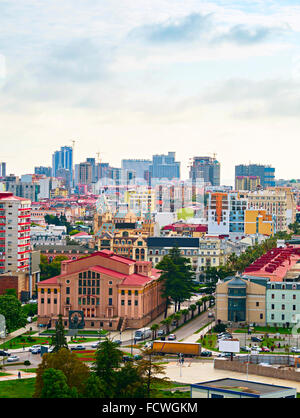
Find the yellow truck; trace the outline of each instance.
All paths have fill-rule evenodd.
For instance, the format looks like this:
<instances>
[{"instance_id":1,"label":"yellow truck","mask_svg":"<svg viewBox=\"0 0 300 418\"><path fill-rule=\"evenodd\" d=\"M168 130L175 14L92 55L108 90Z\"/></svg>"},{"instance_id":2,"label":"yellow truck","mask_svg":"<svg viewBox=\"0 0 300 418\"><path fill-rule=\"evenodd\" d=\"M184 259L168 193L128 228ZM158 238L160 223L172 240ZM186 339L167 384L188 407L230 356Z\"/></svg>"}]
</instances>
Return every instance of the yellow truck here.
<instances>
[{"instance_id":1,"label":"yellow truck","mask_svg":"<svg viewBox=\"0 0 300 418\"><path fill-rule=\"evenodd\" d=\"M185 356L200 356L201 352L201 344L199 343L180 342L174 341L154 341L152 347L152 351L158 355L173 354L182 354Z\"/></svg>"}]
</instances>

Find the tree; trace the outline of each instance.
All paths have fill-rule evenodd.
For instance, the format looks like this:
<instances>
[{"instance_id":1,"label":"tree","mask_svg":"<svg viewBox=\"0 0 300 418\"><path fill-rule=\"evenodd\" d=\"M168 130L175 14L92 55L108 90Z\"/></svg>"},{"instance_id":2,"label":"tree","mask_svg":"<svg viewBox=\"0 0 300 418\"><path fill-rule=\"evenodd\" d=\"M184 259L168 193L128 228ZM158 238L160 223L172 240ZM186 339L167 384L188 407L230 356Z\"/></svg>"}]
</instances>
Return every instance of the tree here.
<instances>
[{"instance_id":1,"label":"tree","mask_svg":"<svg viewBox=\"0 0 300 418\"><path fill-rule=\"evenodd\" d=\"M183 308L182 313L184 317L184 324L186 322L188 314L189 314L189 310L188 309L184 309Z\"/></svg>"},{"instance_id":2,"label":"tree","mask_svg":"<svg viewBox=\"0 0 300 418\"><path fill-rule=\"evenodd\" d=\"M13 295L0 295L0 313L5 317L6 325L7 332L9 333L17 329L24 327L27 323L27 317L23 311L20 301Z\"/></svg>"},{"instance_id":3,"label":"tree","mask_svg":"<svg viewBox=\"0 0 300 418\"><path fill-rule=\"evenodd\" d=\"M190 305L189 309L190 309L192 316L193 319L194 317L194 313L197 308L198 307L194 304L193 304L191 305Z\"/></svg>"},{"instance_id":4,"label":"tree","mask_svg":"<svg viewBox=\"0 0 300 418\"><path fill-rule=\"evenodd\" d=\"M61 313L58 317L58 321L56 322L55 331L54 335L52 336L51 345L53 348L53 352L57 352L62 348L68 348L67 340L66 340L64 327L63 324L62 317Z\"/></svg>"},{"instance_id":5,"label":"tree","mask_svg":"<svg viewBox=\"0 0 300 418\"><path fill-rule=\"evenodd\" d=\"M171 317L167 317L167 318L161 321L162 324L166 326L166 334L169 334L170 330L170 325L172 321L172 318Z\"/></svg>"},{"instance_id":6,"label":"tree","mask_svg":"<svg viewBox=\"0 0 300 418\"><path fill-rule=\"evenodd\" d=\"M138 371L140 376L142 377L146 387L146 394L148 398L155 393L154 392L153 386L158 383L166 382L168 379L164 377L158 377L158 375L165 375L165 366L154 361L153 360L153 354L152 349L144 349L142 352L142 359L138 361Z\"/></svg>"},{"instance_id":7,"label":"tree","mask_svg":"<svg viewBox=\"0 0 300 418\"><path fill-rule=\"evenodd\" d=\"M190 264L189 259L181 256L178 248L172 248L168 255L164 256L162 260L157 264L156 268L162 271L161 275L159 280L162 282L162 295L166 300L165 319L166 317L169 304L173 301L175 306L175 312L180 309L180 304L185 300L190 298L193 292L193 283L194 273Z\"/></svg>"},{"instance_id":8,"label":"tree","mask_svg":"<svg viewBox=\"0 0 300 418\"><path fill-rule=\"evenodd\" d=\"M152 324L150 328L152 332L152 339L156 339L157 331L159 329L159 325L157 324Z\"/></svg>"},{"instance_id":9,"label":"tree","mask_svg":"<svg viewBox=\"0 0 300 418\"><path fill-rule=\"evenodd\" d=\"M59 275L61 272L61 262L65 260L69 260L67 256L58 256L51 262L49 262L47 257L42 254L41 255L40 261L41 281Z\"/></svg>"},{"instance_id":10,"label":"tree","mask_svg":"<svg viewBox=\"0 0 300 418\"><path fill-rule=\"evenodd\" d=\"M116 398L142 398L146 397L146 386L143 378L142 371L139 366L135 366L131 363L127 363L117 372L116 377Z\"/></svg>"},{"instance_id":11,"label":"tree","mask_svg":"<svg viewBox=\"0 0 300 418\"><path fill-rule=\"evenodd\" d=\"M114 397L116 390L116 373L120 366L123 355L122 351L118 348L118 344L111 340L106 338L100 345L96 351L95 356L95 361L92 368L96 376L100 379L103 384L103 392L106 397Z\"/></svg>"},{"instance_id":12,"label":"tree","mask_svg":"<svg viewBox=\"0 0 300 418\"><path fill-rule=\"evenodd\" d=\"M86 382L84 391L83 396L85 398L103 398L105 397L105 393L102 381L101 380L96 374L92 372Z\"/></svg>"},{"instance_id":13,"label":"tree","mask_svg":"<svg viewBox=\"0 0 300 418\"><path fill-rule=\"evenodd\" d=\"M72 398L76 397L77 393L76 389L72 391L67 383L67 379L63 372L59 370L53 368L49 368L44 372L42 376L43 382L43 387L41 393L41 398Z\"/></svg>"},{"instance_id":14,"label":"tree","mask_svg":"<svg viewBox=\"0 0 300 418\"><path fill-rule=\"evenodd\" d=\"M198 315L200 315L201 309L201 307L203 304L202 300L198 300L196 303L196 305L198 308Z\"/></svg>"},{"instance_id":15,"label":"tree","mask_svg":"<svg viewBox=\"0 0 300 418\"><path fill-rule=\"evenodd\" d=\"M176 321L176 328L178 327L180 319L181 319L182 315L183 314L179 311L178 310L174 316L174 320Z\"/></svg>"},{"instance_id":16,"label":"tree","mask_svg":"<svg viewBox=\"0 0 300 418\"><path fill-rule=\"evenodd\" d=\"M65 376L68 387L72 390L75 388L79 396L83 394L85 389L85 385L90 375L89 367L79 360L76 355L66 348L62 348L57 352L43 354L42 361L39 365L36 371L36 376L35 391L33 397L41 397L44 384L43 375L45 371L51 368L62 371Z\"/></svg>"},{"instance_id":17,"label":"tree","mask_svg":"<svg viewBox=\"0 0 300 418\"><path fill-rule=\"evenodd\" d=\"M13 296L17 298L18 297L17 294L17 290L13 288L9 289L6 289L5 291L5 295L8 295Z\"/></svg>"}]
</instances>

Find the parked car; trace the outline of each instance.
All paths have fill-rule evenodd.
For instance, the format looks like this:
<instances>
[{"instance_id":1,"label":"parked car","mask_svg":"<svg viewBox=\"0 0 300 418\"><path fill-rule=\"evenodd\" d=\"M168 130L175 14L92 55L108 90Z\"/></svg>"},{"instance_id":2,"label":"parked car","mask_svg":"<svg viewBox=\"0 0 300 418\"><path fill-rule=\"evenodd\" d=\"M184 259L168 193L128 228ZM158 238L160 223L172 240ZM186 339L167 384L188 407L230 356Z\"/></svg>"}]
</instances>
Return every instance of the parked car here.
<instances>
[{"instance_id":1,"label":"parked car","mask_svg":"<svg viewBox=\"0 0 300 418\"><path fill-rule=\"evenodd\" d=\"M176 335L175 334L171 334L168 336L168 340L171 341L176 340Z\"/></svg>"},{"instance_id":2,"label":"parked car","mask_svg":"<svg viewBox=\"0 0 300 418\"><path fill-rule=\"evenodd\" d=\"M12 354L4 350L0 350L0 356L4 356L2 357L6 356L10 356Z\"/></svg>"},{"instance_id":3,"label":"parked car","mask_svg":"<svg viewBox=\"0 0 300 418\"><path fill-rule=\"evenodd\" d=\"M28 348L30 349L27 349L31 352L36 349L41 349L41 345L34 345Z\"/></svg>"},{"instance_id":4,"label":"parked car","mask_svg":"<svg viewBox=\"0 0 300 418\"><path fill-rule=\"evenodd\" d=\"M263 349L256 345L252 346L251 349L252 351L256 351L261 352L262 350Z\"/></svg>"},{"instance_id":5,"label":"parked car","mask_svg":"<svg viewBox=\"0 0 300 418\"><path fill-rule=\"evenodd\" d=\"M20 360L20 358L18 357L19 356L13 355L7 358L7 362L14 362Z\"/></svg>"},{"instance_id":6,"label":"parked car","mask_svg":"<svg viewBox=\"0 0 300 418\"><path fill-rule=\"evenodd\" d=\"M262 352L270 352L270 349L267 347L263 346L262 348ZM300 350L299 351L300 353Z\"/></svg>"},{"instance_id":7,"label":"parked car","mask_svg":"<svg viewBox=\"0 0 300 418\"><path fill-rule=\"evenodd\" d=\"M40 354L41 352L41 348L36 348L30 351L32 352L30 353L35 354Z\"/></svg>"},{"instance_id":8,"label":"parked car","mask_svg":"<svg viewBox=\"0 0 300 418\"><path fill-rule=\"evenodd\" d=\"M147 349L152 348L153 344L152 342L148 342L144 345L145 349Z\"/></svg>"},{"instance_id":9,"label":"parked car","mask_svg":"<svg viewBox=\"0 0 300 418\"><path fill-rule=\"evenodd\" d=\"M52 353L54 349L54 347L52 346L48 348L48 353Z\"/></svg>"},{"instance_id":10,"label":"parked car","mask_svg":"<svg viewBox=\"0 0 300 418\"><path fill-rule=\"evenodd\" d=\"M79 345L71 347L71 350L85 350L85 346L81 345Z\"/></svg>"},{"instance_id":11,"label":"parked car","mask_svg":"<svg viewBox=\"0 0 300 418\"><path fill-rule=\"evenodd\" d=\"M135 359L133 357L126 355L124 355L122 359L123 362L133 361Z\"/></svg>"},{"instance_id":12,"label":"parked car","mask_svg":"<svg viewBox=\"0 0 300 418\"><path fill-rule=\"evenodd\" d=\"M252 342L262 342L263 340L259 337L252 336L251 339Z\"/></svg>"},{"instance_id":13,"label":"parked car","mask_svg":"<svg viewBox=\"0 0 300 418\"><path fill-rule=\"evenodd\" d=\"M251 348L247 346L242 346L241 348L240 346L240 351L245 351L247 352L251 351Z\"/></svg>"},{"instance_id":14,"label":"parked car","mask_svg":"<svg viewBox=\"0 0 300 418\"><path fill-rule=\"evenodd\" d=\"M98 348L102 342L100 341L98 341L91 344L92 349L93 348Z\"/></svg>"},{"instance_id":15,"label":"parked car","mask_svg":"<svg viewBox=\"0 0 300 418\"><path fill-rule=\"evenodd\" d=\"M157 331L157 336L159 337L164 335L165 333L166 332L162 329Z\"/></svg>"},{"instance_id":16,"label":"parked car","mask_svg":"<svg viewBox=\"0 0 300 418\"><path fill-rule=\"evenodd\" d=\"M208 314L208 318L214 318L214 313L210 312Z\"/></svg>"},{"instance_id":17,"label":"parked car","mask_svg":"<svg viewBox=\"0 0 300 418\"><path fill-rule=\"evenodd\" d=\"M291 352L296 353L300 353L300 348L296 347L292 347L291 350Z\"/></svg>"},{"instance_id":18,"label":"parked car","mask_svg":"<svg viewBox=\"0 0 300 418\"><path fill-rule=\"evenodd\" d=\"M205 351L201 352L200 356L203 357L211 357L212 356L212 352L208 351Z\"/></svg>"},{"instance_id":19,"label":"parked car","mask_svg":"<svg viewBox=\"0 0 300 418\"><path fill-rule=\"evenodd\" d=\"M231 355L234 356L236 355L234 353L224 352L223 352L217 355L219 356L216 357L231 357Z\"/></svg>"}]
</instances>

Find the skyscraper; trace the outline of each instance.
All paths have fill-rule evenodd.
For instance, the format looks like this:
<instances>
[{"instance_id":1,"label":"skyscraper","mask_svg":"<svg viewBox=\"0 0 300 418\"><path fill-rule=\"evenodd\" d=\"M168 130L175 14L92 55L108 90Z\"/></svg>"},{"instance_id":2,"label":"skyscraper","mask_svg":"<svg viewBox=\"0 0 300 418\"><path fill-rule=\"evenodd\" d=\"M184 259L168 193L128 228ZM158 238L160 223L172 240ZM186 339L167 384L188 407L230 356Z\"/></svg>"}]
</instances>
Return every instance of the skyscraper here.
<instances>
[{"instance_id":1,"label":"skyscraper","mask_svg":"<svg viewBox=\"0 0 300 418\"><path fill-rule=\"evenodd\" d=\"M162 154L160 155L153 155L152 159L152 163L149 167L149 171L151 180L151 185L154 179L160 180L161 179L166 179L170 180L175 179L180 179L180 162L175 162L175 152L168 152L167 156Z\"/></svg>"},{"instance_id":2,"label":"skyscraper","mask_svg":"<svg viewBox=\"0 0 300 418\"><path fill-rule=\"evenodd\" d=\"M215 158L209 157L204 157L193 157L193 161L190 170L189 176L191 180L203 179L204 183L209 183L213 186L220 186L220 164Z\"/></svg>"},{"instance_id":3,"label":"skyscraper","mask_svg":"<svg viewBox=\"0 0 300 418\"><path fill-rule=\"evenodd\" d=\"M6 177L6 162L0 162L0 177Z\"/></svg>"},{"instance_id":4,"label":"skyscraper","mask_svg":"<svg viewBox=\"0 0 300 418\"><path fill-rule=\"evenodd\" d=\"M146 179L146 174L149 170L149 168L151 164L151 160L141 159L123 159L121 163L121 166L124 173L124 178L127 178L126 173L126 172L130 172L132 176L134 171L135 174L135 179L142 179L142 180Z\"/></svg>"},{"instance_id":5,"label":"skyscraper","mask_svg":"<svg viewBox=\"0 0 300 418\"><path fill-rule=\"evenodd\" d=\"M274 187L275 185L275 168L274 168L269 165L248 164L250 165L241 165L235 166L235 178L239 177L240 176L256 176L260 178L260 185L264 188L270 187Z\"/></svg>"},{"instance_id":6,"label":"skyscraper","mask_svg":"<svg viewBox=\"0 0 300 418\"><path fill-rule=\"evenodd\" d=\"M57 171L58 169L62 169L62 168L70 171L70 175L71 181L72 184L73 176L73 151L72 147L64 146L66 147L61 147L60 151L55 151L52 156L52 176L56 178Z\"/></svg>"}]
</instances>

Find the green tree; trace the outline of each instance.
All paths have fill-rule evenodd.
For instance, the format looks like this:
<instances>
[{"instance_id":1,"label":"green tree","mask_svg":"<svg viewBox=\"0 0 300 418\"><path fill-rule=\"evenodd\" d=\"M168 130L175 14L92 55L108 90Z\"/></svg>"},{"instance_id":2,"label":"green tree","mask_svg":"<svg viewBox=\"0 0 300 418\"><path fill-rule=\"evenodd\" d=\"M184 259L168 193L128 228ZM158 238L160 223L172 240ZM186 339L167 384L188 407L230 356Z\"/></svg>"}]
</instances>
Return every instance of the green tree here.
<instances>
[{"instance_id":1,"label":"green tree","mask_svg":"<svg viewBox=\"0 0 300 418\"><path fill-rule=\"evenodd\" d=\"M100 345L95 354L95 361L93 365L92 369L96 376L102 381L103 385L103 390L105 397L113 397L116 393L116 378L117 370L119 369L123 355L122 351L118 348L118 344L111 340L106 338Z\"/></svg>"},{"instance_id":2,"label":"green tree","mask_svg":"<svg viewBox=\"0 0 300 418\"><path fill-rule=\"evenodd\" d=\"M43 379L43 375L45 371L51 368L62 371L66 378L67 384L75 395L75 389L80 397L84 392L86 383L90 375L89 367L79 360L76 355L66 348L61 348L58 352L46 353L42 356L42 362L38 366L36 373L35 391L33 397L41 397L44 384Z\"/></svg>"},{"instance_id":3,"label":"green tree","mask_svg":"<svg viewBox=\"0 0 300 418\"><path fill-rule=\"evenodd\" d=\"M53 368L49 368L44 372L42 376L43 382L43 387L41 393L41 398L71 398L77 397L76 389L72 391L67 383L67 379L63 372L59 370Z\"/></svg>"},{"instance_id":4,"label":"green tree","mask_svg":"<svg viewBox=\"0 0 300 418\"><path fill-rule=\"evenodd\" d=\"M146 397L146 386L144 381L142 372L138 365L137 367L131 363L127 363L117 372L116 377L116 398L142 398Z\"/></svg>"},{"instance_id":5,"label":"green tree","mask_svg":"<svg viewBox=\"0 0 300 418\"><path fill-rule=\"evenodd\" d=\"M168 381L168 379L164 377L158 377L158 375L166 375L165 369L165 365L163 365L153 359L153 354L152 349L143 349L142 354L142 359L138 361L138 374L142 377L145 384L146 390L146 395L148 398L155 394L154 385L160 383ZM157 359L157 355L155 358Z\"/></svg>"},{"instance_id":6,"label":"green tree","mask_svg":"<svg viewBox=\"0 0 300 418\"><path fill-rule=\"evenodd\" d=\"M187 317L189 314L189 310L188 309L184 309L183 308L182 313L184 317L184 324L186 322L187 318Z\"/></svg>"},{"instance_id":7,"label":"green tree","mask_svg":"<svg viewBox=\"0 0 300 418\"><path fill-rule=\"evenodd\" d=\"M161 324L165 325L166 329L166 334L169 334L170 330L170 325L172 321L172 318L170 317L169 317L165 318L165 319L161 321Z\"/></svg>"},{"instance_id":8,"label":"green tree","mask_svg":"<svg viewBox=\"0 0 300 418\"><path fill-rule=\"evenodd\" d=\"M17 298L17 290L13 288L9 289L6 289L5 291L5 295L8 295L13 296Z\"/></svg>"},{"instance_id":9,"label":"green tree","mask_svg":"<svg viewBox=\"0 0 300 418\"><path fill-rule=\"evenodd\" d=\"M194 318L194 313L197 308L198 307L194 304L191 304L189 307L190 312L191 310L192 318Z\"/></svg>"},{"instance_id":10,"label":"green tree","mask_svg":"<svg viewBox=\"0 0 300 418\"><path fill-rule=\"evenodd\" d=\"M150 328L152 332L152 339L156 339L157 331L159 329L159 325L157 324L152 324Z\"/></svg>"},{"instance_id":11,"label":"green tree","mask_svg":"<svg viewBox=\"0 0 300 418\"><path fill-rule=\"evenodd\" d=\"M54 336L53 334L51 341L51 345L53 348L53 352L57 352L62 348L68 348L67 340L65 336L65 330L63 324L62 315L60 314L56 323Z\"/></svg>"},{"instance_id":12,"label":"green tree","mask_svg":"<svg viewBox=\"0 0 300 418\"><path fill-rule=\"evenodd\" d=\"M104 398L105 396L105 389L101 380L95 373L91 372L89 377L86 382L84 391L83 396L85 398Z\"/></svg>"},{"instance_id":13,"label":"green tree","mask_svg":"<svg viewBox=\"0 0 300 418\"><path fill-rule=\"evenodd\" d=\"M201 307L203 304L202 300L198 300L196 303L196 305L198 309L198 315L200 315L201 309Z\"/></svg>"},{"instance_id":14,"label":"green tree","mask_svg":"<svg viewBox=\"0 0 300 418\"><path fill-rule=\"evenodd\" d=\"M6 325L7 332L9 333L17 329L24 327L27 323L27 317L23 311L20 301L13 295L0 295L0 313L5 317Z\"/></svg>"}]
</instances>

